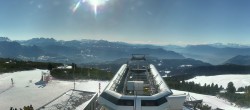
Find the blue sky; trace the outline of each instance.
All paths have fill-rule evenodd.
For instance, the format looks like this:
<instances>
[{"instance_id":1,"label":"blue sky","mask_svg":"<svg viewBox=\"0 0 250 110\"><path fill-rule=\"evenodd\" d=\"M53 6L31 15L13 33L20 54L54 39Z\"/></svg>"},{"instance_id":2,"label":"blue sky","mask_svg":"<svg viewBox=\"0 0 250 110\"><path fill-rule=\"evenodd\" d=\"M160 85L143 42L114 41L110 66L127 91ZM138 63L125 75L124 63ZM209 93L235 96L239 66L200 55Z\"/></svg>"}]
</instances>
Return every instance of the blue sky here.
<instances>
[{"instance_id":1,"label":"blue sky","mask_svg":"<svg viewBox=\"0 0 250 110\"><path fill-rule=\"evenodd\" d=\"M97 7L97 14L94 13L94 5L89 2L82 2L74 13L73 9L80 0L0 0L0 36L8 37L13 40L24 40L36 37L51 37L60 40L85 39L103 39L113 41L122 41L132 43L144 43L159 44L163 45L168 44L192 44L215 43L229 43L250 44L250 0L99 0L106 2Z\"/></svg>"}]
</instances>

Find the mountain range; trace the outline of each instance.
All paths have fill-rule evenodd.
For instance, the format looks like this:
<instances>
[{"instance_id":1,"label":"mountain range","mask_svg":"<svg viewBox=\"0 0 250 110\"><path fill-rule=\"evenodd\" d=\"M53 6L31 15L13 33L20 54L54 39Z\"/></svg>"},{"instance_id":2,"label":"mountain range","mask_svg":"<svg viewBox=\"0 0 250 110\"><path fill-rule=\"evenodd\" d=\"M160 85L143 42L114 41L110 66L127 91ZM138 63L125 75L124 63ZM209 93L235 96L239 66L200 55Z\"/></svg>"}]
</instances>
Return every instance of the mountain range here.
<instances>
[{"instance_id":1,"label":"mountain range","mask_svg":"<svg viewBox=\"0 0 250 110\"><path fill-rule=\"evenodd\" d=\"M121 58L128 58L132 54L145 54L151 57L162 59L181 59L190 58L217 65L217 64L221 64L230 63L234 64L230 59L237 56L250 56L250 46L246 45L232 44L225 44L217 43L213 44L193 45L182 46L174 45L167 45L163 46L146 44L131 44L123 42L112 42L104 40L91 40L87 39L66 41L62 40L56 40L52 38L34 38L27 40L19 40L13 41L6 37L0 37L0 57L7 58L16 58L24 60L41 61L51 62L70 63L74 62L79 63L101 62L112 61Z\"/></svg>"},{"instance_id":2,"label":"mountain range","mask_svg":"<svg viewBox=\"0 0 250 110\"><path fill-rule=\"evenodd\" d=\"M171 50L179 53L188 58L191 58L199 60L213 64L223 64L227 62L227 60L239 55L250 55L250 47L245 45L230 44L228 45L209 44L204 44L202 45L188 45L184 47L169 45L171 46L164 46L165 49Z\"/></svg>"},{"instance_id":3,"label":"mountain range","mask_svg":"<svg viewBox=\"0 0 250 110\"><path fill-rule=\"evenodd\" d=\"M17 41L13 41L3 38L3 40L0 40L0 57L9 58L16 58L24 60L41 61L46 61L66 63L73 63L71 62L77 63L100 62L111 61L119 58L130 57L131 54L136 54L138 53L142 54L146 54L150 56L165 59L181 59L186 58L180 54L173 51L169 51L164 49L155 47L156 48L151 48L146 46L140 45L134 45L121 42L111 42L103 40L79 40L65 41L61 40L59 41L52 38L34 38L29 40Z\"/></svg>"}]
</instances>

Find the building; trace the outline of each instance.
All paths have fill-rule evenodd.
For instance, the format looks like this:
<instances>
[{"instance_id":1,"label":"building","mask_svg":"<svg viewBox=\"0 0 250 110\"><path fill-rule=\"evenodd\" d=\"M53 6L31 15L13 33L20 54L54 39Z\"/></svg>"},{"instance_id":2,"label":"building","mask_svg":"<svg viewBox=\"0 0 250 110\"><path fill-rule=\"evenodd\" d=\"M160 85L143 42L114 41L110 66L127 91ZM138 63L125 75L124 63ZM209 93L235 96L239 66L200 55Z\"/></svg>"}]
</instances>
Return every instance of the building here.
<instances>
[{"instance_id":1,"label":"building","mask_svg":"<svg viewBox=\"0 0 250 110\"><path fill-rule=\"evenodd\" d=\"M161 76L156 69L154 65L148 63L144 55L132 55L132 58L126 63L128 64L123 64L116 74L105 89L101 94L98 99L99 104L102 105L101 110L179 110L183 108L183 104L186 98L186 95L173 95L173 93L164 81Z\"/></svg>"}]
</instances>

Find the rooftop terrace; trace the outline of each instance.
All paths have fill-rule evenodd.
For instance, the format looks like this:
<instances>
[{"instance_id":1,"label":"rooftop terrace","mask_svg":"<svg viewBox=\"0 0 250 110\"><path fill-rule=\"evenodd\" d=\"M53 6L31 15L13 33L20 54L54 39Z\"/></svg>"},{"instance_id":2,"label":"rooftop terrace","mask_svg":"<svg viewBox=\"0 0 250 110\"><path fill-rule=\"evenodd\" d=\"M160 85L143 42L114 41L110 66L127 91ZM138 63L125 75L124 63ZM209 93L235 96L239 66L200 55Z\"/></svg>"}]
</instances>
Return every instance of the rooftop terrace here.
<instances>
[{"instance_id":1,"label":"rooftop terrace","mask_svg":"<svg viewBox=\"0 0 250 110\"><path fill-rule=\"evenodd\" d=\"M156 81L156 77L159 75L155 74L157 75L152 74L152 72L150 68L150 66L144 58L137 58L132 57L131 61L121 70L119 70L117 76L115 76L111 87L110 90L112 90L118 93L125 95L135 95L150 96L158 93L160 88L158 86L164 82L158 83ZM136 62L133 61L136 60Z\"/></svg>"}]
</instances>

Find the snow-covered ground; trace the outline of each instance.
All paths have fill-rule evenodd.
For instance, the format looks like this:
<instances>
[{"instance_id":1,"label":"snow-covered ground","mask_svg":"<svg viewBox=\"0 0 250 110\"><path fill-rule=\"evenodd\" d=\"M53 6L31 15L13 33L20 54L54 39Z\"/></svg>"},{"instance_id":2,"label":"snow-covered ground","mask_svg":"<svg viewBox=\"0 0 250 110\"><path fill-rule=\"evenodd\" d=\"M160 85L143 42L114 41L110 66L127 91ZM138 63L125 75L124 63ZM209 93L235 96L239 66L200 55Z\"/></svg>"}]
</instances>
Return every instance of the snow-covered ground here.
<instances>
[{"instance_id":1,"label":"snow-covered ground","mask_svg":"<svg viewBox=\"0 0 250 110\"><path fill-rule=\"evenodd\" d=\"M225 88L226 88L228 83L231 82L233 82L235 87L237 88L242 87L249 86L250 84L250 74L246 75L237 75L233 74L235 75L223 75L207 76L198 76L188 80L186 81L190 82L192 81L196 83L200 83L201 85L208 84L213 84L211 83L218 84L219 86L221 85Z\"/></svg>"},{"instance_id":2,"label":"snow-covered ground","mask_svg":"<svg viewBox=\"0 0 250 110\"><path fill-rule=\"evenodd\" d=\"M52 100L68 90L73 88L73 82L69 81L53 80L45 86L39 85L35 85L35 83L39 81L41 79L41 75L42 71L47 71L45 70L41 70L37 69L35 70L18 72L1 74L0 77L0 106L1 110L6 110L10 108L10 107L21 108L26 105L28 105L32 104L34 108L38 108ZM204 103L208 104L214 108L218 107L227 110L238 110L242 109L246 110L250 110L250 109L236 107L232 105L228 102L222 99L217 98L216 96L212 96L193 93L189 93L191 96L197 99L203 99ZM108 83L108 81L104 81L84 80L80 80L76 81L76 89L86 91L98 92L99 90L99 83L101 83L101 90L105 89ZM187 94L188 93L184 91L172 90L174 94L182 94L186 93ZM11 83L11 78L13 78L14 82L14 86L12 88ZM243 79L246 77L250 78L248 77L250 76L244 76L241 81L245 81L243 80L249 81L250 79L249 80ZM203 78L203 81L208 81L205 83L209 83L209 79L204 80ZM216 79L219 80L223 80L221 79ZM227 83L224 84L227 85ZM235 76L230 76L233 77Z\"/></svg>"},{"instance_id":3,"label":"snow-covered ground","mask_svg":"<svg viewBox=\"0 0 250 110\"><path fill-rule=\"evenodd\" d=\"M1 74L0 77L0 106L1 110L6 110L11 108L9 107L22 108L28 105L32 104L34 108L38 108L52 100L70 89L73 89L73 82L69 81L53 80L45 86L39 85L35 85L36 82L40 81L42 71L47 71L45 70L41 70L37 69L35 70L18 72ZM99 90L99 83L101 83L101 91L105 88L108 83L108 81L104 81L84 80L79 80L81 81L76 81L76 89L85 91L98 92ZM14 83L13 87L11 83L11 78L13 78Z\"/></svg>"},{"instance_id":4,"label":"snow-covered ground","mask_svg":"<svg viewBox=\"0 0 250 110\"><path fill-rule=\"evenodd\" d=\"M242 108L238 107L223 99L219 98L215 96L206 95L189 92L176 90L171 89L173 90L171 91L175 94L188 94L192 97L193 97L197 100L201 100L201 99L203 100L203 104L206 104L212 107L212 109L219 108L226 110L250 110L250 108Z\"/></svg>"}]
</instances>

